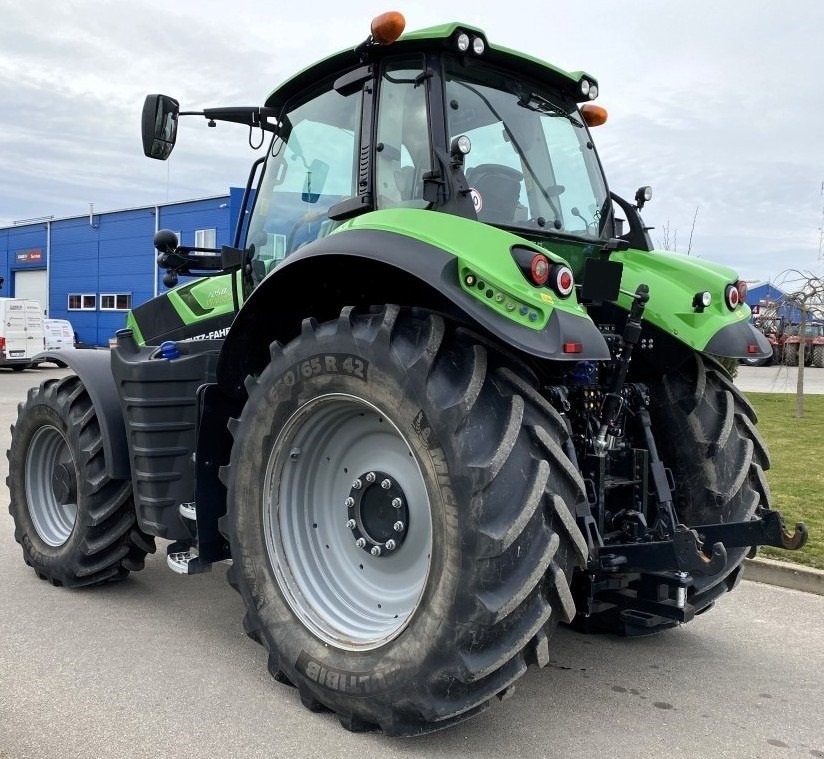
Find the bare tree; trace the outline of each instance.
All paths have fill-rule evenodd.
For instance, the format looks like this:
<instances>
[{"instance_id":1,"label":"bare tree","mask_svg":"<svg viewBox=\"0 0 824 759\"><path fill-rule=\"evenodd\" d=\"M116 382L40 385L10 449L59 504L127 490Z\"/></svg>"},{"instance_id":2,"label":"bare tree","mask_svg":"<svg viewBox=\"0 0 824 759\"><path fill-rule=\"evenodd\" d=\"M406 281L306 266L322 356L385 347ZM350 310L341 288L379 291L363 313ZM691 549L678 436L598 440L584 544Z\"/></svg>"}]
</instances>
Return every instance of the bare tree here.
<instances>
[{"instance_id":1,"label":"bare tree","mask_svg":"<svg viewBox=\"0 0 824 759\"><path fill-rule=\"evenodd\" d=\"M809 271L790 270L786 273L785 284L789 284L796 289L784 295L783 301L799 309L800 315L798 329L799 340L795 416L799 418L804 416L804 371L806 359L805 354L806 343L805 336L807 323L810 318L821 319L824 315L824 278L816 275Z\"/></svg>"},{"instance_id":2,"label":"bare tree","mask_svg":"<svg viewBox=\"0 0 824 759\"><path fill-rule=\"evenodd\" d=\"M695 228L699 207L697 205L694 213L689 236L687 250L686 254L689 255L691 254L693 236Z\"/></svg>"},{"instance_id":3,"label":"bare tree","mask_svg":"<svg viewBox=\"0 0 824 759\"><path fill-rule=\"evenodd\" d=\"M661 225L661 237L659 240L659 245L664 250L678 252L678 232L677 228L673 229L669 219ZM699 209L697 205L693 215L687 246L686 255L691 255L693 238Z\"/></svg>"},{"instance_id":4,"label":"bare tree","mask_svg":"<svg viewBox=\"0 0 824 759\"><path fill-rule=\"evenodd\" d=\"M671 227L669 219L661 226L662 236L659 243L663 250L672 251L677 251L677 229L671 231Z\"/></svg>"}]
</instances>

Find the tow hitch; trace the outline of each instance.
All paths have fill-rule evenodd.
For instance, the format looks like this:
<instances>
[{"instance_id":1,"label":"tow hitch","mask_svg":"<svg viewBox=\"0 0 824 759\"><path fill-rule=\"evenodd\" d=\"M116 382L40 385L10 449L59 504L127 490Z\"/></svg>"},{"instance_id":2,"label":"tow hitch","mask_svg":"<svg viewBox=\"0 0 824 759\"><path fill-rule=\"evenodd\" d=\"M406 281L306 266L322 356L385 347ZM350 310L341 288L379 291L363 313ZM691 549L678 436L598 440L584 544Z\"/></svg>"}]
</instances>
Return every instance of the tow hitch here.
<instances>
[{"instance_id":1,"label":"tow hitch","mask_svg":"<svg viewBox=\"0 0 824 759\"><path fill-rule=\"evenodd\" d=\"M781 512L765 508L758 518L745 522L704 525L689 528L679 523L670 539L603 546L596 549L587 571L579 575L576 582L578 592L586 596L586 611L576 623L588 631L615 630L615 616L621 621L621 628L626 635L641 635L689 621L696 615L710 608L717 597L735 586L740 578L739 566L727 578L703 592L696 586L695 576L712 577L723 571L727 563L727 549L766 546L798 551L807 543L808 533L804 523L797 523L793 533L787 532Z\"/></svg>"},{"instance_id":2,"label":"tow hitch","mask_svg":"<svg viewBox=\"0 0 824 759\"><path fill-rule=\"evenodd\" d=\"M604 546L598 553L597 560L600 571L645 571L649 572L670 571L689 572L707 576L715 576L725 568L728 548L743 547L755 548L761 545L773 546L789 550L798 550L806 544L808 536L807 527L802 523L797 523L793 534L786 530L783 518L779 511L764 509L759 518L746 522L704 525L691 528L679 524L675 529L672 539L638 543Z\"/></svg>"}]
</instances>

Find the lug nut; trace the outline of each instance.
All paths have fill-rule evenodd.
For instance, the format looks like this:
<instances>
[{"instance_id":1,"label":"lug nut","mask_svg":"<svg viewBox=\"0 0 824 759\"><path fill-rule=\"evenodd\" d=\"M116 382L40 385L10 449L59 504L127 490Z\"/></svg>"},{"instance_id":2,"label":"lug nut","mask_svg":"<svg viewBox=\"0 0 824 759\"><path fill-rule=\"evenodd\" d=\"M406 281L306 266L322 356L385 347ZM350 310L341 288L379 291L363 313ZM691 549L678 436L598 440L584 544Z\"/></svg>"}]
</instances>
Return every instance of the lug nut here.
<instances>
[{"instance_id":1,"label":"lug nut","mask_svg":"<svg viewBox=\"0 0 824 759\"><path fill-rule=\"evenodd\" d=\"M405 526L403 522L401 521L396 521L393 526L394 531L398 532L402 532L403 531Z\"/></svg>"},{"instance_id":2,"label":"lug nut","mask_svg":"<svg viewBox=\"0 0 824 759\"><path fill-rule=\"evenodd\" d=\"M351 530L355 528L356 526L356 521L353 519L349 519L346 524L347 528Z\"/></svg>"},{"instance_id":3,"label":"lug nut","mask_svg":"<svg viewBox=\"0 0 824 759\"><path fill-rule=\"evenodd\" d=\"M353 507L355 502L353 498L351 497L347 497L345 501L345 505L348 509Z\"/></svg>"},{"instance_id":4,"label":"lug nut","mask_svg":"<svg viewBox=\"0 0 824 759\"><path fill-rule=\"evenodd\" d=\"M370 552L372 556L379 557L381 554L381 550L379 546L374 546L371 550Z\"/></svg>"},{"instance_id":5,"label":"lug nut","mask_svg":"<svg viewBox=\"0 0 824 759\"><path fill-rule=\"evenodd\" d=\"M390 539L385 542L385 547L387 551L392 551L396 548L396 544L394 540Z\"/></svg>"},{"instance_id":6,"label":"lug nut","mask_svg":"<svg viewBox=\"0 0 824 759\"><path fill-rule=\"evenodd\" d=\"M370 472L366 474L365 478L367 482L372 483L376 480L376 476L374 472Z\"/></svg>"},{"instance_id":7,"label":"lug nut","mask_svg":"<svg viewBox=\"0 0 824 759\"><path fill-rule=\"evenodd\" d=\"M364 548L366 545L366 541L363 537L356 539L355 543L358 548Z\"/></svg>"},{"instance_id":8,"label":"lug nut","mask_svg":"<svg viewBox=\"0 0 824 759\"><path fill-rule=\"evenodd\" d=\"M362 481L359 479L355 479L352 484L352 489L357 490L361 489L362 485Z\"/></svg>"},{"instance_id":9,"label":"lug nut","mask_svg":"<svg viewBox=\"0 0 824 759\"><path fill-rule=\"evenodd\" d=\"M387 478L381 481L381 487L385 490L387 490L391 488L392 484L391 480Z\"/></svg>"},{"instance_id":10,"label":"lug nut","mask_svg":"<svg viewBox=\"0 0 824 759\"><path fill-rule=\"evenodd\" d=\"M392 501L391 503L392 507L396 509L400 509L402 505L402 501L399 497L395 497Z\"/></svg>"}]
</instances>

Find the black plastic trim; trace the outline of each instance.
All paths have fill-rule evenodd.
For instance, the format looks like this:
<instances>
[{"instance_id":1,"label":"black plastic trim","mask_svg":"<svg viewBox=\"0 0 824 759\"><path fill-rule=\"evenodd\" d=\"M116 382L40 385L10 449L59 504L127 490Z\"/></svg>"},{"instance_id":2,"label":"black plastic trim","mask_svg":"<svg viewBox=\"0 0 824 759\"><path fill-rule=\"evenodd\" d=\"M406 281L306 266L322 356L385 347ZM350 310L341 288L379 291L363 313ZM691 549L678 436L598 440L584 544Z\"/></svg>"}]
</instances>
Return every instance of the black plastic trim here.
<instances>
[{"instance_id":1,"label":"black plastic trim","mask_svg":"<svg viewBox=\"0 0 824 759\"><path fill-rule=\"evenodd\" d=\"M184 322L165 294L156 297L132 310L132 315L144 340L148 342L165 339L165 335L177 332L184 328Z\"/></svg>"},{"instance_id":2,"label":"black plastic trim","mask_svg":"<svg viewBox=\"0 0 824 759\"><path fill-rule=\"evenodd\" d=\"M737 322L726 326L719 330L710 340L704 348L704 352L715 355L733 358L762 358L772 355L771 345L764 335L747 322ZM754 343L759 347L760 353L748 353L748 346Z\"/></svg>"}]
</instances>

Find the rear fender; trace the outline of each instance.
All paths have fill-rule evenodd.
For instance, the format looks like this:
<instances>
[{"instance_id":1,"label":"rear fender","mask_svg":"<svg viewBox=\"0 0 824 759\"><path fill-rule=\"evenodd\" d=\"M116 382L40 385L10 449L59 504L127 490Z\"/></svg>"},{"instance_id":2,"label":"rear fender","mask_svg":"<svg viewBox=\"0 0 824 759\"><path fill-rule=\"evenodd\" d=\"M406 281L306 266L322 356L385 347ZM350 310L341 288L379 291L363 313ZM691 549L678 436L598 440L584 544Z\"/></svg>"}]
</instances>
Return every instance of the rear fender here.
<instances>
[{"instance_id":1,"label":"rear fender","mask_svg":"<svg viewBox=\"0 0 824 759\"><path fill-rule=\"evenodd\" d=\"M110 353L106 350L85 350L69 349L48 351L38 354L38 360L63 362L82 382L90 397L101 428L107 475L113 479L131 479L131 472L126 434L119 397L111 369Z\"/></svg>"},{"instance_id":2,"label":"rear fender","mask_svg":"<svg viewBox=\"0 0 824 759\"><path fill-rule=\"evenodd\" d=\"M746 304L732 311L725 304L725 288L739 279L735 271L727 267L682 255L658 251L631 250L612 254L610 259L623 263L622 292L617 303L628 311L631 306L631 295L641 283L649 285L649 300L644 313L645 320L695 350L715 355L737 358L757 358L771 355L772 350L766 337L750 324L751 310ZM711 305L700 310L694 305L696 295L708 291L712 299Z\"/></svg>"},{"instance_id":3,"label":"rear fender","mask_svg":"<svg viewBox=\"0 0 824 759\"><path fill-rule=\"evenodd\" d=\"M511 244L529 244L520 238L501 231L497 249L498 269L481 259L487 251L477 245L466 245L467 255L458 257L452 249L397 231L351 225L296 252L270 273L252 293L235 320L224 343L217 371L219 385L227 392L242 395L245 375L258 373L269 361L268 345L275 340L285 343L299 333L302 319L309 315L323 322L337 317L343 307L393 303L403 306L417 306L444 313L489 334L506 345L537 358L572 361L609 359L609 351L601 334L573 296L566 302L525 282L509 252ZM492 306L498 292L513 293L526 312L510 319ZM488 285L482 292L473 292L463 284L463 272L470 269ZM580 343L580 353L564 354L564 343ZM476 222L447 217L454 222L490 229ZM441 215L430 212L419 212L429 219ZM534 325L529 318L535 312Z\"/></svg>"}]
</instances>

